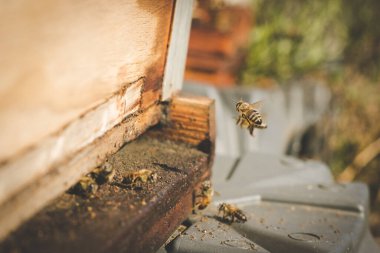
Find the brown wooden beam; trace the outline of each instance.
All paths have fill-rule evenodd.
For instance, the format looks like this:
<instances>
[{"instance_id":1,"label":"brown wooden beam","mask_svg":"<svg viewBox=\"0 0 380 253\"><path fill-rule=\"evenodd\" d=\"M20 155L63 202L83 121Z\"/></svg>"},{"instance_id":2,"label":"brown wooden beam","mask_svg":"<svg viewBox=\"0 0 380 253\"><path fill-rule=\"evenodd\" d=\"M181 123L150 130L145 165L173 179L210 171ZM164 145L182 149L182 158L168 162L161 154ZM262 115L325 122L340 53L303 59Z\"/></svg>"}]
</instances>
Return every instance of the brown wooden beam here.
<instances>
[{"instance_id":1,"label":"brown wooden beam","mask_svg":"<svg viewBox=\"0 0 380 253\"><path fill-rule=\"evenodd\" d=\"M186 94L181 94L173 97L172 101L168 106L166 115L164 112L164 117L162 124L158 125L157 127L159 131L151 132L150 134L155 136L161 138L188 143L196 147L200 150L211 155L209 160L212 164L213 158L216 132L215 131L215 109L214 100L204 97L194 96Z\"/></svg>"},{"instance_id":2,"label":"brown wooden beam","mask_svg":"<svg viewBox=\"0 0 380 253\"><path fill-rule=\"evenodd\" d=\"M193 208L193 193L202 181L210 177L210 171L214 149L214 122L213 101L205 98L189 97L175 97L169 105L163 106L167 116L159 126L149 131L142 137L126 145L115 154L109 157L108 161L116 171L115 179L110 183L101 185L98 191L90 198L64 193L4 240L0 245L0 252L154 252L161 246L180 223L186 218ZM157 173L158 177L155 182L143 184L138 187L128 187L122 183L126 175L142 169L148 169Z\"/></svg>"}]
</instances>

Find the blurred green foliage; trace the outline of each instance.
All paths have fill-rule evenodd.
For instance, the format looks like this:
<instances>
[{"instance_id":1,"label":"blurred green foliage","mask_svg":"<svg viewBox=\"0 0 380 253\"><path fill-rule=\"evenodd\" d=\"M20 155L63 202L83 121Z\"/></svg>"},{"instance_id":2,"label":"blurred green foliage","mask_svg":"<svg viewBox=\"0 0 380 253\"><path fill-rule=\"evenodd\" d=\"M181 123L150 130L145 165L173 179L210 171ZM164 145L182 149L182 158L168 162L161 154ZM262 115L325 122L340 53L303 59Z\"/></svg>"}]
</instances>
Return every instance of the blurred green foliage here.
<instances>
[{"instance_id":1,"label":"blurred green foliage","mask_svg":"<svg viewBox=\"0 0 380 253\"><path fill-rule=\"evenodd\" d=\"M380 137L380 88L379 84L380 70L380 1L373 0L253 0L256 17L256 23L252 30L251 41L247 54L244 67L240 73L241 84L250 85L260 83L261 79L271 78L283 83L288 80L307 74L313 74L326 80L332 91L331 108L316 128L324 134L323 146L319 153L315 155L327 163L335 175L339 175L346 167L353 163L355 157L363 150ZM372 232L380 238L380 153L363 168L355 172L355 179L363 181L369 185L373 211L370 216Z\"/></svg>"},{"instance_id":2,"label":"blurred green foliage","mask_svg":"<svg viewBox=\"0 0 380 253\"><path fill-rule=\"evenodd\" d=\"M380 15L380 1L376 0L346 0L343 7L344 13L344 21L349 29L348 30L348 42L344 52L345 58L345 63L354 66L358 71L372 79L378 79L380 70L380 27L379 23Z\"/></svg>"},{"instance_id":3,"label":"blurred green foliage","mask_svg":"<svg viewBox=\"0 0 380 253\"><path fill-rule=\"evenodd\" d=\"M242 72L241 79L244 84L253 84L257 78L266 77L270 77L279 80L285 80L290 78L318 68L323 64L341 60L347 36L347 30L342 18L342 0L289 0L285 1L267 0L258 0L254 2L254 7L256 14L256 24L252 30L250 47L246 60L245 68Z\"/></svg>"},{"instance_id":4,"label":"blurred green foliage","mask_svg":"<svg viewBox=\"0 0 380 253\"><path fill-rule=\"evenodd\" d=\"M380 8L380 1L372 0L289 0L285 1L271 0L254 0L253 4L256 15L256 23L252 30L251 41L244 66L240 74L240 81L244 84L253 84L258 78L267 77L282 81L313 71L339 65L342 63L354 65L359 71L376 78L380 67L380 27L377 22Z\"/></svg>"}]
</instances>

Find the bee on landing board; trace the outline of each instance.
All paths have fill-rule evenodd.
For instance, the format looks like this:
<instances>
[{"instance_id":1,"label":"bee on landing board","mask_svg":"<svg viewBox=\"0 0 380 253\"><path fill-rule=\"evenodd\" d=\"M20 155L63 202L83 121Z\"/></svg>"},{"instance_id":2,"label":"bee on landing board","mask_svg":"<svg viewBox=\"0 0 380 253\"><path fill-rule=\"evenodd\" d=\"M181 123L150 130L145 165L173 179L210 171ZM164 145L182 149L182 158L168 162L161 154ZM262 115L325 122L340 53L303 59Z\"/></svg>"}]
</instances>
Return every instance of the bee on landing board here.
<instances>
[{"instance_id":1,"label":"bee on landing board","mask_svg":"<svg viewBox=\"0 0 380 253\"><path fill-rule=\"evenodd\" d=\"M139 169L141 170L131 172L125 176L124 177L122 183L122 184L127 185L134 186L138 185L141 186L142 184L149 183L155 183L153 182L157 181L157 173L151 170L147 169Z\"/></svg>"},{"instance_id":2,"label":"bee on landing board","mask_svg":"<svg viewBox=\"0 0 380 253\"><path fill-rule=\"evenodd\" d=\"M259 107L261 102L252 103L252 104L240 100L240 101L236 103L236 110L239 114L236 123L238 125L241 127L249 129L250 134L253 135L253 133L255 128L263 129L267 128L267 126L263 121L262 116L258 110L258 106Z\"/></svg>"},{"instance_id":3,"label":"bee on landing board","mask_svg":"<svg viewBox=\"0 0 380 253\"><path fill-rule=\"evenodd\" d=\"M69 193L88 197L96 193L100 185L111 182L115 174L115 171L113 167L107 162L106 162L102 165L94 169L89 173L81 178L80 179L77 183L68 190Z\"/></svg>"},{"instance_id":4,"label":"bee on landing board","mask_svg":"<svg viewBox=\"0 0 380 253\"><path fill-rule=\"evenodd\" d=\"M214 190L213 190L211 182L209 180L205 180L207 181L202 182L199 192L195 197L196 201L195 206L197 209L202 210L204 209L211 203L213 195L214 195Z\"/></svg>"},{"instance_id":5,"label":"bee on landing board","mask_svg":"<svg viewBox=\"0 0 380 253\"><path fill-rule=\"evenodd\" d=\"M92 195L93 194L95 194L99 187L95 180L90 176L86 175L87 176L83 176L75 185L71 187L68 191L70 194L79 195L84 197L88 197Z\"/></svg>"},{"instance_id":6,"label":"bee on landing board","mask_svg":"<svg viewBox=\"0 0 380 253\"><path fill-rule=\"evenodd\" d=\"M98 167L91 172L90 174L92 178L94 178L99 185L106 183L112 182L113 179L115 175L115 171L111 164L107 162L104 163L104 164L99 167Z\"/></svg>"},{"instance_id":7,"label":"bee on landing board","mask_svg":"<svg viewBox=\"0 0 380 253\"><path fill-rule=\"evenodd\" d=\"M219 206L218 210L218 214L219 216L221 212L222 213L222 217L221 215L222 220L229 222L234 222L236 218L237 223L238 222L246 222L247 220L247 218L243 211L239 209L235 206L230 204L224 203L223 203Z\"/></svg>"}]
</instances>

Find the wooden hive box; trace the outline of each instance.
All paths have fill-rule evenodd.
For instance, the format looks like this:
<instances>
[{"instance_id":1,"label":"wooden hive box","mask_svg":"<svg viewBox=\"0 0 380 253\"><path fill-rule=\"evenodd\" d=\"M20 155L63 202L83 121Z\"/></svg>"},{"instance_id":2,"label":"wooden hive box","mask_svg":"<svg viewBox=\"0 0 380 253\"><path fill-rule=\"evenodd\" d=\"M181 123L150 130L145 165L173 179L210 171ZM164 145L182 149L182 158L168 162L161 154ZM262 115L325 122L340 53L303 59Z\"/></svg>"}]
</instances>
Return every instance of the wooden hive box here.
<instances>
[{"instance_id":1,"label":"wooden hive box","mask_svg":"<svg viewBox=\"0 0 380 253\"><path fill-rule=\"evenodd\" d=\"M177 141L175 126L181 125L181 133L186 132L186 123L177 124L173 121L165 121L174 111L172 104L184 104L196 113L201 109L205 126L197 141L191 143L194 148L202 141L209 141L209 147L213 144L213 101L205 99L176 97L171 104L172 96L181 89L191 20L192 0L166 0L162 1L144 0L123 1L119 0L105 1L101 0L89 1L41 1L19 0L0 4L0 50L2 54L0 63L0 240L6 239L2 249L12 249L12 240L24 232L11 232L24 224L21 230L25 231L25 222L38 212L29 223L33 224L56 203L68 198L64 192L84 175L101 164L107 159L115 161L114 167L119 167L115 153L126 143L135 139L153 125L163 121L149 136L157 136L154 131L167 132L171 134L158 134ZM199 160L204 168L202 174L192 178L186 191L193 188L202 177L208 177L212 156ZM157 241L148 246L148 251L156 248L184 217L189 208L188 204L177 220ZM113 249L117 251L129 244L115 244L100 250ZM180 201L174 198L166 208L171 208ZM162 220L162 214L157 216L150 222ZM82 243L78 238L79 248L72 248L80 251ZM157 235L153 228L150 237ZM209 148L208 155L212 153Z\"/></svg>"},{"instance_id":2,"label":"wooden hive box","mask_svg":"<svg viewBox=\"0 0 380 253\"><path fill-rule=\"evenodd\" d=\"M223 87L236 85L239 69L242 65L244 60L244 52L248 44L250 31L253 22L252 11L249 6L229 5L221 7L215 7L213 1L199 1L194 13L193 22L190 35L189 50L186 62L186 68L185 79L191 81Z\"/></svg>"}]
</instances>

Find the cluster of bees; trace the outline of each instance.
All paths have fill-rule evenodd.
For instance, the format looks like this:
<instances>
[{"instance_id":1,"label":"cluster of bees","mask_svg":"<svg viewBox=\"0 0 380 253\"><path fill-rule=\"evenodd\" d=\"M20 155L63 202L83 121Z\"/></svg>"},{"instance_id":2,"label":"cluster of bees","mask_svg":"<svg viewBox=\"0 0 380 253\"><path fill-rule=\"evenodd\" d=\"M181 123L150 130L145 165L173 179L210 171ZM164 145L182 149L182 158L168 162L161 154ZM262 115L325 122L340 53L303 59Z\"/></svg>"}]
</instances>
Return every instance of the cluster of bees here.
<instances>
[{"instance_id":1,"label":"cluster of bees","mask_svg":"<svg viewBox=\"0 0 380 253\"><path fill-rule=\"evenodd\" d=\"M90 196L93 194L95 194L99 187L99 185L101 185L112 181L115 175L115 171L111 165L107 162L106 162L101 166L96 168L91 172L84 176L73 186L68 190L69 193L79 195L86 196Z\"/></svg>"},{"instance_id":2,"label":"cluster of bees","mask_svg":"<svg viewBox=\"0 0 380 253\"><path fill-rule=\"evenodd\" d=\"M239 222L246 222L247 218L243 211L231 204L223 203L219 205L218 210L218 215L223 221L231 223L236 221ZM202 182L200 189L195 195L195 208L199 210L205 209L211 202L213 197L214 193L211 183L209 180L205 180L207 181Z\"/></svg>"},{"instance_id":3,"label":"cluster of bees","mask_svg":"<svg viewBox=\"0 0 380 253\"><path fill-rule=\"evenodd\" d=\"M96 168L91 172L80 179L74 186L69 189L69 193L85 196L90 196L96 192L100 185L111 182L115 175L115 169L106 161L102 166ZM236 103L236 110L238 113L236 124L243 128L247 128L252 136L255 128L262 129L267 128L267 126L263 121L262 116L258 110L260 102L250 104L241 100ZM122 180L118 185L134 188L137 187L142 187L142 185L149 183L153 183L157 181L157 173L148 169L139 169L141 170L131 172L124 176ZM247 221L247 218L243 211L231 204L223 203L218 206L218 215L222 220L230 223L235 221L239 222L243 222ZM195 195L195 209L202 210L206 208L211 203L214 192L210 181L206 180L201 185L200 189Z\"/></svg>"},{"instance_id":4,"label":"cluster of bees","mask_svg":"<svg viewBox=\"0 0 380 253\"><path fill-rule=\"evenodd\" d=\"M250 134L253 136L254 130L255 128L262 129L267 128L267 126L264 122L262 118L262 116L258 110L261 104L261 102L251 103L245 102L241 100L240 101L236 103L236 110L238 113L238 117L236 123L238 125L243 128L247 128L248 129Z\"/></svg>"},{"instance_id":5,"label":"cluster of bees","mask_svg":"<svg viewBox=\"0 0 380 253\"><path fill-rule=\"evenodd\" d=\"M149 183L153 183L157 181L157 173L151 170L147 169L142 169L140 170L131 172L125 176L124 176L122 181L121 183L122 185L131 186L132 188L136 187L140 187L144 184Z\"/></svg>"},{"instance_id":6,"label":"cluster of bees","mask_svg":"<svg viewBox=\"0 0 380 253\"><path fill-rule=\"evenodd\" d=\"M88 174L84 176L72 187L68 191L69 193L82 196L88 197L96 193L100 185L107 183L111 183L115 175L115 171L113 167L106 161L102 166L96 168ZM147 169L141 169L139 170L130 172L123 177L122 181L118 185L132 188L139 187L147 183L154 183L157 179L157 173L151 170Z\"/></svg>"},{"instance_id":7,"label":"cluster of bees","mask_svg":"<svg viewBox=\"0 0 380 253\"><path fill-rule=\"evenodd\" d=\"M96 193L100 185L112 182L115 175L115 171L111 165L107 162L102 165L80 179L74 186L69 189L69 193L88 197ZM124 176L120 184L126 186L133 188L136 187L142 187L142 185L149 183L153 183L157 181L157 173L148 169L141 169L141 170L130 172ZM221 219L227 222L235 222L233 221L243 222L247 221L245 214L235 206L227 203L222 203L218 209L218 214ZM211 203L214 192L211 182L207 180L202 183L198 192L195 196L195 208L199 210L203 210Z\"/></svg>"}]
</instances>

